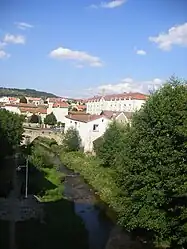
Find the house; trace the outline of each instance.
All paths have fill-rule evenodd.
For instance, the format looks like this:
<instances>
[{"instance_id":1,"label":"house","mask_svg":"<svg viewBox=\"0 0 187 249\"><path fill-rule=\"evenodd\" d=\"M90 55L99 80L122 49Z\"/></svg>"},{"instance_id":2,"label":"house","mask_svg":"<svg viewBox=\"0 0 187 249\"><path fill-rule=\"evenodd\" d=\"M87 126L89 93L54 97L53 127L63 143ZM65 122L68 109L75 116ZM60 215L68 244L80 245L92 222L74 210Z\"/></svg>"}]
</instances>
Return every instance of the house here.
<instances>
[{"instance_id":1,"label":"house","mask_svg":"<svg viewBox=\"0 0 187 249\"><path fill-rule=\"evenodd\" d=\"M33 104L37 106L40 105L44 104L44 100L42 98L38 98L34 97L36 98L32 97L26 97L28 105L29 104Z\"/></svg>"},{"instance_id":2,"label":"house","mask_svg":"<svg viewBox=\"0 0 187 249\"><path fill-rule=\"evenodd\" d=\"M72 105L72 110L77 110L75 111L81 112L86 111L86 105Z\"/></svg>"},{"instance_id":3,"label":"house","mask_svg":"<svg viewBox=\"0 0 187 249\"><path fill-rule=\"evenodd\" d=\"M53 112L53 113L55 116L57 120L57 122L65 123L65 116L68 115L69 104L65 102L58 102L54 103L49 103L49 105L47 109L47 114L49 114Z\"/></svg>"},{"instance_id":4,"label":"house","mask_svg":"<svg viewBox=\"0 0 187 249\"><path fill-rule=\"evenodd\" d=\"M16 113L20 115L24 115L28 118L32 116L34 114L40 116L42 121L43 121L47 114L47 107L46 109L44 105L42 108L42 106L40 107L33 104L21 103L17 103L19 104L6 104L1 108L3 108L11 112Z\"/></svg>"},{"instance_id":5,"label":"house","mask_svg":"<svg viewBox=\"0 0 187 249\"><path fill-rule=\"evenodd\" d=\"M21 114L18 104L6 104L1 108L4 108L6 110L20 115Z\"/></svg>"},{"instance_id":6,"label":"house","mask_svg":"<svg viewBox=\"0 0 187 249\"><path fill-rule=\"evenodd\" d=\"M2 96L4 97L0 97L0 103L10 103L9 98L10 97Z\"/></svg>"},{"instance_id":7,"label":"house","mask_svg":"<svg viewBox=\"0 0 187 249\"><path fill-rule=\"evenodd\" d=\"M109 124L114 120L125 123L129 122L129 117L128 117L122 112L115 112L111 113L107 112L102 112L102 113L98 115L82 114L71 114L71 113L65 117L65 132L71 127L76 128L78 131L82 141L82 146L84 147L84 151L87 152L92 152L93 150L93 142L98 138L102 136L106 130Z\"/></svg>"},{"instance_id":8,"label":"house","mask_svg":"<svg viewBox=\"0 0 187 249\"><path fill-rule=\"evenodd\" d=\"M148 96L141 93L124 93L122 94L117 94L102 96L96 96L87 100L86 103L87 109L87 113L94 114L99 114L101 111L106 110L110 111L129 112L135 112L135 111L140 109L141 107L145 102Z\"/></svg>"}]
</instances>

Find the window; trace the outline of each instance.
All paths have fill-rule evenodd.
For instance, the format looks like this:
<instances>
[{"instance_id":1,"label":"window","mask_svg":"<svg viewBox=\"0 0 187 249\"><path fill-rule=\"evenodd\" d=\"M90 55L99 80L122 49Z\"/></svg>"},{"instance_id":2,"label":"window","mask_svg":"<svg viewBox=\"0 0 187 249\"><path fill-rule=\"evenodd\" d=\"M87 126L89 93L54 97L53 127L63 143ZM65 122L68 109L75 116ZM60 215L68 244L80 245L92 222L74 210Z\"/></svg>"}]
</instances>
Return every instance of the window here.
<instances>
[{"instance_id":1,"label":"window","mask_svg":"<svg viewBox=\"0 0 187 249\"><path fill-rule=\"evenodd\" d=\"M99 130L99 125L98 124L94 124L93 127L93 131L98 132Z\"/></svg>"},{"instance_id":2,"label":"window","mask_svg":"<svg viewBox=\"0 0 187 249\"><path fill-rule=\"evenodd\" d=\"M77 127L77 122L75 122L75 127Z\"/></svg>"}]
</instances>

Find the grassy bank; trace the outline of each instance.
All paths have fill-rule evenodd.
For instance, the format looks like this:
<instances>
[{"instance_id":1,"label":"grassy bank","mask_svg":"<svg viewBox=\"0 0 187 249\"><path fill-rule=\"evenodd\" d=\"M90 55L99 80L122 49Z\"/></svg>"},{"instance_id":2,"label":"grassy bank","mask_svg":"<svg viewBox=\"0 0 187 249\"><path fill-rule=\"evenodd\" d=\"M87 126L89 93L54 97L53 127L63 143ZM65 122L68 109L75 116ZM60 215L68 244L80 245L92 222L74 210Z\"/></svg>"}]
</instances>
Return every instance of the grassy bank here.
<instances>
[{"instance_id":1,"label":"grassy bank","mask_svg":"<svg viewBox=\"0 0 187 249\"><path fill-rule=\"evenodd\" d=\"M75 214L74 209L74 203L63 197L64 185L63 183L65 175L58 171L58 167L55 163L55 156L52 154L37 142L35 142L31 149L31 152L29 166L29 193L32 194L37 195L43 205L44 217L44 224L36 220L31 220L17 223L17 244L18 249L38 249L42 248L49 249L53 248L56 249L64 248L71 249L77 248L78 249L87 249L87 232L80 217Z\"/></svg>"},{"instance_id":2,"label":"grassy bank","mask_svg":"<svg viewBox=\"0 0 187 249\"><path fill-rule=\"evenodd\" d=\"M119 215L121 214L122 208L121 202L122 200L120 197L120 191L116 184L114 180L116 178L114 170L109 168L104 168L100 165L100 161L94 157L85 155L85 154L78 152L71 152L67 153L61 153L60 158L63 164L65 165L76 172L79 172L90 185L94 188L101 199L103 201Z\"/></svg>"}]
</instances>

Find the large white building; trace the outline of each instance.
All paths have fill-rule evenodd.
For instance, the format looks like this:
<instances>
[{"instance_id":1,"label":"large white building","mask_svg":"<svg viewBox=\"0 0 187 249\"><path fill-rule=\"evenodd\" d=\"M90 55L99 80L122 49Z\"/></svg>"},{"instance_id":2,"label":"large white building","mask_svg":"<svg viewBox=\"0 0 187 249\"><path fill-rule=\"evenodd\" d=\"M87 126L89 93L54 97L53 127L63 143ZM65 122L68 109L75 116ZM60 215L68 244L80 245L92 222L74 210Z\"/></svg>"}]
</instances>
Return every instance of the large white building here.
<instances>
[{"instance_id":1,"label":"large white building","mask_svg":"<svg viewBox=\"0 0 187 249\"><path fill-rule=\"evenodd\" d=\"M94 114L99 114L104 110L112 111L127 112L135 112L135 111L140 109L141 107L145 102L148 96L141 93L124 93L122 94L117 94L102 96L96 96L87 100L86 104L87 108L87 113Z\"/></svg>"},{"instance_id":2,"label":"large white building","mask_svg":"<svg viewBox=\"0 0 187 249\"><path fill-rule=\"evenodd\" d=\"M66 116L65 125L65 132L71 127L76 128L78 131L82 141L82 146L84 147L84 151L87 152L92 152L93 150L93 144L94 140L95 140L103 135L107 128L110 122L115 119L119 122L128 123L131 118L131 113L129 113L105 111L106 112L101 112L101 114L100 115L80 114L70 114Z\"/></svg>"}]
</instances>

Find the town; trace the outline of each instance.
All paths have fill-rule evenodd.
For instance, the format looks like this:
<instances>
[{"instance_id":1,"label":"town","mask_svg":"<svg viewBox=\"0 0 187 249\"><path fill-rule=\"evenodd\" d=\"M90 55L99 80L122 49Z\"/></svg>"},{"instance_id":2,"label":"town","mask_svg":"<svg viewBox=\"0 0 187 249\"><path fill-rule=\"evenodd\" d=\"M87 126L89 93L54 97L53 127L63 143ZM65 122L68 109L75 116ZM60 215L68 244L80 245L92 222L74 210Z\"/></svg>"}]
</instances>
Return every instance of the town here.
<instances>
[{"instance_id":1,"label":"town","mask_svg":"<svg viewBox=\"0 0 187 249\"><path fill-rule=\"evenodd\" d=\"M187 0L31 0L0 0L0 249L187 249L187 23Z\"/></svg>"},{"instance_id":2,"label":"town","mask_svg":"<svg viewBox=\"0 0 187 249\"><path fill-rule=\"evenodd\" d=\"M20 98L4 96L0 98L0 107L11 112L24 116L24 126L36 128L37 127L43 129L52 127L65 132L71 127L73 127L77 129L81 138L83 148L85 152L93 152L93 142L104 134L109 124L112 120L116 120L119 122L130 123L133 113L139 110L149 96L141 93L135 93L125 93L102 96L97 96L87 99L73 99L63 98L48 98L46 99L23 96Z\"/></svg>"}]
</instances>

